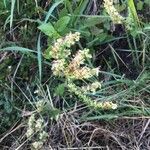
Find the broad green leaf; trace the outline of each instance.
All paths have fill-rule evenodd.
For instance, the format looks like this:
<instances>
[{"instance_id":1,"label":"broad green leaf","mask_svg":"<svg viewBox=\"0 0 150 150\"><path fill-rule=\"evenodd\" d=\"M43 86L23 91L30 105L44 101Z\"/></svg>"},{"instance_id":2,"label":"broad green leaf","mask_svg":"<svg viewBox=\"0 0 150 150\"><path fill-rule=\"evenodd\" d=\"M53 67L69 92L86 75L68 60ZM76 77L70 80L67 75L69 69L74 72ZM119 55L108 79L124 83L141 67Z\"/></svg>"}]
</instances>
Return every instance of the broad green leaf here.
<instances>
[{"instance_id":1,"label":"broad green leaf","mask_svg":"<svg viewBox=\"0 0 150 150\"><path fill-rule=\"evenodd\" d=\"M69 24L70 18L69 16L65 16L61 18L55 23L54 28L59 32L61 32L66 29L67 25Z\"/></svg>"},{"instance_id":2,"label":"broad green leaf","mask_svg":"<svg viewBox=\"0 0 150 150\"><path fill-rule=\"evenodd\" d=\"M39 29L46 35L50 37L54 37L52 36L56 37L60 36L59 35L51 23L45 23L41 24L38 28Z\"/></svg>"},{"instance_id":3,"label":"broad green leaf","mask_svg":"<svg viewBox=\"0 0 150 150\"><path fill-rule=\"evenodd\" d=\"M95 25L103 23L103 21L107 20L105 18L101 19L97 17L90 17L92 18L87 18L84 22L83 27L82 25L80 29L83 29L89 27L95 26Z\"/></svg>"},{"instance_id":4,"label":"broad green leaf","mask_svg":"<svg viewBox=\"0 0 150 150\"><path fill-rule=\"evenodd\" d=\"M66 8L62 8L64 9L60 10L59 14L59 18L61 18L67 15L68 14L68 10Z\"/></svg>"}]
</instances>

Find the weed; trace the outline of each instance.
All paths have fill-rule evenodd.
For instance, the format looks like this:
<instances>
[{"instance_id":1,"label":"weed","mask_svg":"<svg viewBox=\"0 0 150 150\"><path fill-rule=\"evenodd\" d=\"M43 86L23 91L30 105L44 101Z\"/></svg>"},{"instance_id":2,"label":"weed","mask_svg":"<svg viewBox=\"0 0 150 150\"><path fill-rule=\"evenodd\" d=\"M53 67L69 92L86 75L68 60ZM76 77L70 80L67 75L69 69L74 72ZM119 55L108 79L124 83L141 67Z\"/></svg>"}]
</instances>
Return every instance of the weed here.
<instances>
[{"instance_id":1,"label":"weed","mask_svg":"<svg viewBox=\"0 0 150 150\"><path fill-rule=\"evenodd\" d=\"M150 78L149 69L150 60L149 51L150 47L149 4L149 0L118 0L120 1L112 0L82 0L78 1L62 0L48 0L44 1L38 0L33 1L25 0L21 1L17 0L4 0L0 2L0 41L0 126L0 149L8 149L12 150L23 149L105 149L149 149L148 137L150 108L149 96L150 92Z\"/></svg>"}]
</instances>

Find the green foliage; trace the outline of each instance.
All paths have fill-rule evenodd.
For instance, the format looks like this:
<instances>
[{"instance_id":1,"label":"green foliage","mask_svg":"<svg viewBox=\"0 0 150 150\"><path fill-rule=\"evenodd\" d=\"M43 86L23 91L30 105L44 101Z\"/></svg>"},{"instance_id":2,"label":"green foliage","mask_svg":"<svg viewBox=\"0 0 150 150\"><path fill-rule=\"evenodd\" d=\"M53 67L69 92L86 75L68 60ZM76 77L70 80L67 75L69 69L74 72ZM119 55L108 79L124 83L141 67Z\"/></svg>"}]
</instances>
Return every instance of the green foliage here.
<instances>
[{"instance_id":1,"label":"green foliage","mask_svg":"<svg viewBox=\"0 0 150 150\"><path fill-rule=\"evenodd\" d=\"M0 133L2 134L12 128L14 124L19 123L27 125L26 122L31 113L36 113L36 116L43 118L46 123L45 132L50 126L55 126L55 122L59 123L59 117L64 115L73 111L77 117L75 118L76 122L81 122L97 120L106 120L120 118L123 116L150 116L150 110L149 96L150 92L150 70L149 66L150 62L150 38L149 12L150 0L138 0L114 1L114 7L121 16L125 18L123 24L114 24L104 8L104 5L99 1L79 0L81 1L61 0L44 1L38 0L33 1L29 0L18 1L20 0L0 0L0 16L1 20L0 25L0 110ZM78 50L84 47L89 48L92 55L92 60L86 60L86 66L91 68L96 67L100 67L100 75L95 79L102 82L102 88L94 93L88 91L84 97L81 85L86 85L94 82L95 77L88 80L77 81L73 81L79 89L73 93L68 90L64 77L58 78L53 75L51 68L54 59L50 55L50 51L52 50L52 46L58 38L62 37L71 32L81 32L81 40L75 45L70 48L71 52L70 58L66 61L71 61ZM93 98L98 102L115 101L118 105L118 110L113 110L91 109L80 106L80 103L76 103L80 98L85 99L88 97ZM40 112L37 111L36 102L41 100L44 101L44 109ZM40 86L40 95L36 96L35 89ZM24 143L24 138L20 138L20 142L16 137L18 143ZM12 142L11 138L8 143ZM27 115L23 115L24 111ZM13 136L15 134L10 132ZM7 142L8 136L5 140ZM29 145L26 141L25 144ZM16 133L19 133L16 129Z\"/></svg>"},{"instance_id":2,"label":"green foliage","mask_svg":"<svg viewBox=\"0 0 150 150\"><path fill-rule=\"evenodd\" d=\"M48 23L43 23L37 28L39 29L46 35L51 38L57 39L56 38L60 37L61 34L62 36L62 34L67 32L68 30L67 25L69 24L70 18L71 17L65 16L61 18L56 22L52 24L54 24L53 26L50 22Z\"/></svg>"},{"instance_id":3,"label":"green foliage","mask_svg":"<svg viewBox=\"0 0 150 150\"><path fill-rule=\"evenodd\" d=\"M58 37L59 35L51 23L44 23L38 27L40 30L48 36L51 37Z\"/></svg>"},{"instance_id":4,"label":"green foliage","mask_svg":"<svg viewBox=\"0 0 150 150\"><path fill-rule=\"evenodd\" d=\"M1 118L0 121L0 129L1 127L0 134L1 134L6 131L7 131L10 126L14 124L15 124L15 120L19 118L19 115L14 106L15 104L15 102L12 102L10 98L10 96L8 92L3 92L1 88L1 85L0 87L1 91L0 92L1 92L0 97L0 111L1 109L0 118Z\"/></svg>"},{"instance_id":5,"label":"green foliage","mask_svg":"<svg viewBox=\"0 0 150 150\"><path fill-rule=\"evenodd\" d=\"M66 30L68 23L69 25L70 17L68 16L64 16L62 17L54 24L54 28L60 33L61 33L65 30Z\"/></svg>"},{"instance_id":6,"label":"green foliage","mask_svg":"<svg viewBox=\"0 0 150 150\"><path fill-rule=\"evenodd\" d=\"M59 84L55 89L55 95L59 96L63 96L65 91L65 84L63 83L64 84Z\"/></svg>"}]
</instances>

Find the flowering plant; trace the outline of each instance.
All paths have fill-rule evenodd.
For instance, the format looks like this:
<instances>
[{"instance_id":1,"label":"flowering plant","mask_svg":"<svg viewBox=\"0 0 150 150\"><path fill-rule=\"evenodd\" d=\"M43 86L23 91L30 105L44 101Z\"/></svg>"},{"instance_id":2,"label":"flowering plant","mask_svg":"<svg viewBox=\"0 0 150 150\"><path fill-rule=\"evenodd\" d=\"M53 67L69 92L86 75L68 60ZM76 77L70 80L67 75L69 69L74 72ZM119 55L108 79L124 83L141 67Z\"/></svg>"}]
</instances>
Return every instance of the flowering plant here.
<instances>
[{"instance_id":1,"label":"flowering plant","mask_svg":"<svg viewBox=\"0 0 150 150\"><path fill-rule=\"evenodd\" d=\"M80 87L76 85L73 81L76 80L83 80L88 79L94 76L98 76L99 72L99 68L91 68L86 65L85 61L92 58L92 56L89 52L89 49L84 48L83 50L78 50L75 55L74 54L72 58L71 48L75 43L79 41L80 37L80 33L78 32L74 32L76 33L70 33L68 34L64 37L57 39L56 41L51 48L49 52L50 57L54 59L52 63L52 71L54 76L63 77L64 77L68 87L69 91L73 93L79 97L79 100L83 102L89 106L94 108L111 109L116 109L117 105L111 102L98 102L93 100L89 97L86 95L87 91L91 91L91 92L95 93L97 89L101 88L101 83L97 81L93 83L86 86Z\"/></svg>"}]
</instances>

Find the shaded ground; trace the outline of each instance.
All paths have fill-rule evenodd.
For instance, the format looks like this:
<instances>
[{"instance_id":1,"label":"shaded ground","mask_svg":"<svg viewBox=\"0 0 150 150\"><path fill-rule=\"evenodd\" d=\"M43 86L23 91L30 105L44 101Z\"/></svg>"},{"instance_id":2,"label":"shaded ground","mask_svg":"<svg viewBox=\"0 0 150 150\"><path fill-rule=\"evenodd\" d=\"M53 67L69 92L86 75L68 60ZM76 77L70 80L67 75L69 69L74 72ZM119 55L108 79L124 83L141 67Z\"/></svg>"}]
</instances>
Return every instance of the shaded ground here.
<instances>
[{"instance_id":1,"label":"shaded ground","mask_svg":"<svg viewBox=\"0 0 150 150\"><path fill-rule=\"evenodd\" d=\"M118 120L107 122L102 122L100 121L94 122L78 123L73 117L73 115L70 116L66 115L68 116L63 116L63 118L59 120L57 124L52 124L49 128L49 138L45 147L43 150L54 149L66 149L70 150L74 149L79 150L114 150L149 150L150 148L150 119L148 118L123 118ZM22 140L24 136L22 133L22 137L18 138L19 139L14 139L15 132L9 135L9 137L11 143L9 146L7 140L3 139L3 141L0 145L0 148L4 150L15 150L19 147L20 150L24 149L28 149L27 143L21 143Z\"/></svg>"}]
</instances>

